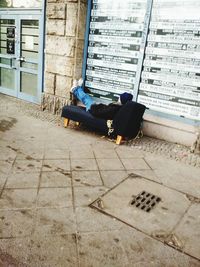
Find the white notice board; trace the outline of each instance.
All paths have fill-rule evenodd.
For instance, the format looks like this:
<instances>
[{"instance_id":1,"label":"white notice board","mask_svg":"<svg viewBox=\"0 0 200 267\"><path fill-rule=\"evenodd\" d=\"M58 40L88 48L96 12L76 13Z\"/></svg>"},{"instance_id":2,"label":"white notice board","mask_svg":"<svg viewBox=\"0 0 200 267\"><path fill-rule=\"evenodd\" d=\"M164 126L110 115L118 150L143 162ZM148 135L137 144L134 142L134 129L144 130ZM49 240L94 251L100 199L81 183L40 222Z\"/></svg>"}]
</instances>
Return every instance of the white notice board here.
<instances>
[{"instance_id":1,"label":"white notice board","mask_svg":"<svg viewBox=\"0 0 200 267\"><path fill-rule=\"evenodd\" d=\"M145 56L139 89L138 102L145 104L150 109L191 119L200 120L200 0L154 0L152 9L152 13Z\"/></svg>"},{"instance_id":2,"label":"white notice board","mask_svg":"<svg viewBox=\"0 0 200 267\"><path fill-rule=\"evenodd\" d=\"M119 95L124 92L128 92L134 95L135 100L136 99L138 90L145 45L152 1L146 0L92 0L91 14L90 19L86 66L85 75L85 87L90 90L92 96L108 100L117 100Z\"/></svg>"}]
</instances>

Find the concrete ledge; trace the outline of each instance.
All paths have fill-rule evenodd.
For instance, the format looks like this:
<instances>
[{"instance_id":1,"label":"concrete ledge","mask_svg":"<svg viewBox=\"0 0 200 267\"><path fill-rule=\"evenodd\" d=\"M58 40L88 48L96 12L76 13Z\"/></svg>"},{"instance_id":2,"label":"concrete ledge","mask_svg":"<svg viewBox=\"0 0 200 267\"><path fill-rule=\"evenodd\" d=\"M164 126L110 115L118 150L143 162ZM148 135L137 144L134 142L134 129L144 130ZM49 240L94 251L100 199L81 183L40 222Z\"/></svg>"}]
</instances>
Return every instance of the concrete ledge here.
<instances>
[{"instance_id":1,"label":"concrete ledge","mask_svg":"<svg viewBox=\"0 0 200 267\"><path fill-rule=\"evenodd\" d=\"M144 118L144 122L143 129L145 135L156 138L164 140L171 142L180 144L188 146L191 146L197 141L198 135L200 131L200 127L168 119L149 114L145 114Z\"/></svg>"}]
</instances>

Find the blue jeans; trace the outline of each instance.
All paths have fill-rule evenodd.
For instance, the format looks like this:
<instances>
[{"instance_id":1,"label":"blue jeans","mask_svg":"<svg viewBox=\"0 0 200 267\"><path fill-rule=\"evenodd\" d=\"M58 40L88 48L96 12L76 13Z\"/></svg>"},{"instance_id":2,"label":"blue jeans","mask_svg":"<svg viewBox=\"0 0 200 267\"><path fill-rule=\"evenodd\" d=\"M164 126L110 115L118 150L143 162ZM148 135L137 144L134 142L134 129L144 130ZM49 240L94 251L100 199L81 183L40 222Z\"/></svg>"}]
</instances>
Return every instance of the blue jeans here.
<instances>
[{"instance_id":1,"label":"blue jeans","mask_svg":"<svg viewBox=\"0 0 200 267\"><path fill-rule=\"evenodd\" d=\"M87 112L90 108L93 103L94 105L94 102L90 96L83 91L85 90L81 87L80 86L76 87L73 91L73 95L86 106L86 110Z\"/></svg>"}]
</instances>

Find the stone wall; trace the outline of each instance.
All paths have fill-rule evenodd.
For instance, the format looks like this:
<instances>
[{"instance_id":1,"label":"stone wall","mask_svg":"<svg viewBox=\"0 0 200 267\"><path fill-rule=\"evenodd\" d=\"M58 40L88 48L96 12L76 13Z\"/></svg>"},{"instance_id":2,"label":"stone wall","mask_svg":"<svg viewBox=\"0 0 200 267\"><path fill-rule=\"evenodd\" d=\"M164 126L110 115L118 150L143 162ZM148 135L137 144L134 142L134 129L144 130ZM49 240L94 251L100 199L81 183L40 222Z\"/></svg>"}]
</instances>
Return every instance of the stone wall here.
<instances>
[{"instance_id":1,"label":"stone wall","mask_svg":"<svg viewBox=\"0 0 200 267\"><path fill-rule=\"evenodd\" d=\"M47 0L46 15L46 27L45 50L45 58L44 91L42 102L42 110L47 109L55 113L59 113L62 106L70 101L70 89L72 85L73 79L77 79L81 77L83 57L84 41L85 27L87 7L87 0Z\"/></svg>"}]
</instances>

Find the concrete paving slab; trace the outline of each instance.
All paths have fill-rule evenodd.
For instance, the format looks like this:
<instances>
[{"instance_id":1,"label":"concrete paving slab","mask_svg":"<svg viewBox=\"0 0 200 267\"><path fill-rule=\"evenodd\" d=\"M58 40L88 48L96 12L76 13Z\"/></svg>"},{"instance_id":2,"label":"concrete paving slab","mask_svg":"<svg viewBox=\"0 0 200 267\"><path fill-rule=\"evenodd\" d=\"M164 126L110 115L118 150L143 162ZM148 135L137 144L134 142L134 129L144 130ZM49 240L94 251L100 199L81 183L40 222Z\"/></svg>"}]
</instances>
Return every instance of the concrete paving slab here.
<instances>
[{"instance_id":1,"label":"concrete paving slab","mask_svg":"<svg viewBox=\"0 0 200 267\"><path fill-rule=\"evenodd\" d=\"M8 239L0 239L0 266L5 267L10 266L8 267L14 266L18 266L23 267L27 266L27 257L29 253L29 248L28 246L30 242L30 239L28 238L10 238Z\"/></svg>"},{"instance_id":2,"label":"concrete paving slab","mask_svg":"<svg viewBox=\"0 0 200 267\"><path fill-rule=\"evenodd\" d=\"M17 123L15 123L11 129L11 131L13 130L17 131L18 130L25 134L29 136L33 135L37 135L39 130L40 133L40 136L42 136L42 134L47 132L49 124L48 122L39 120L38 119L33 117L34 116L28 116L19 112L17 118ZM11 110L10 108L9 113ZM14 118L16 117L15 115ZM41 126L42 124L42 128Z\"/></svg>"},{"instance_id":3,"label":"concrete paving slab","mask_svg":"<svg viewBox=\"0 0 200 267\"><path fill-rule=\"evenodd\" d=\"M5 161L4 160L0 160L0 173L4 174L8 174L10 171L12 167L14 160L10 159Z\"/></svg>"},{"instance_id":4,"label":"concrete paving slab","mask_svg":"<svg viewBox=\"0 0 200 267\"><path fill-rule=\"evenodd\" d=\"M22 140L16 140L15 138L11 138L7 146L9 149L17 153L17 158L22 159L26 159L26 157L31 157L35 159L41 159L41 153L43 156L44 143L40 141L30 140L26 141L26 140L22 138ZM23 138L23 135L22 136Z\"/></svg>"},{"instance_id":5,"label":"concrete paving slab","mask_svg":"<svg viewBox=\"0 0 200 267\"><path fill-rule=\"evenodd\" d=\"M56 148L52 149L54 148L48 148L50 149L46 149L45 152L44 158L47 159L69 159L69 149L64 149Z\"/></svg>"},{"instance_id":6,"label":"concrete paving slab","mask_svg":"<svg viewBox=\"0 0 200 267\"><path fill-rule=\"evenodd\" d=\"M11 147L15 149L16 148L20 151L27 154L31 154L32 151L37 153L38 152L42 151L44 148L44 142L46 141L42 140L46 138L45 137L41 139L37 138L37 135L32 135L27 137L25 134L22 134L21 137L21 139L17 139L17 141L14 137L11 141ZM39 134L38 135L39 137Z\"/></svg>"},{"instance_id":7,"label":"concrete paving slab","mask_svg":"<svg viewBox=\"0 0 200 267\"><path fill-rule=\"evenodd\" d=\"M40 172L36 172L32 173L31 172L25 173L27 172L13 173L13 172L9 174L7 180L5 187L6 188L16 189L31 188L38 188L39 184L39 182Z\"/></svg>"},{"instance_id":8,"label":"concrete paving slab","mask_svg":"<svg viewBox=\"0 0 200 267\"><path fill-rule=\"evenodd\" d=\"M183 166L183 164L177 164L175 168L156 169L154 171L155 174L158 178L161 183L175 189L199 198L200 198L200 169L190 166Z\"/></svg>"},{"instance_id":9,"label":"concrete paving slab","mask_svg":"<svg viewBox=\"0 0 200 267\"><path fill-rule=\"evenodd\" d=\"M4 136L3 132L0 131L0 148L4 148L8 146L7 140L6 142L3 138Z\"/></svg>"},{"instance_id":10,"label":"concrete paving slab","mask_svg":"<svg viewBox=\"0 0 200 267\"><path fill-rule=\"evenodd\" d=\"M1 112L0 123L0 132L5 133L5 132L9 132L15 125L17 123L17 119L14 117L12 117L7 114L2 114Z\"/></svg>"},{"instance_id":11,"label":"concrete paving slab","mask_svg":"<svg viewBox=\"0 0 200 267\"><path fill-rule=\"evenodd\" d=\"M69 208L41 208L36 210L36 224L34 233L38 235L48 235L48 234L57 236L55 235L71 234L76 232L75 213L74 215L73 208L71 207Z\"/></svg>"},{"instance_id":12,"label":"concrete paving slab","mask_svg":"<svg viewBox=\"0 0 200 267\"><path fill-rule=\"evenodd\" d=\"M35 235L31 237L30 244L30 251L28 255L27 260L28 266L34 266L51 267L49 266L58 267L77 267L78 265L77 255L76 240L73 235L63 235L59 236L51 235Z\"/></svg>"},{"instance_id":13,"label":"concrete paving slab","mask_svg":"<svg viewBox=\"0 0 200 267\"><path fill-rule=\"evenodd\" d=\"M18 209L23 208L21 209L31 208L35 206L37 193L37 189L4 189L0 199L0 209Z\"/></svg>"},{"instance_id":14,"label":"concrete paving slab","mask_svg":"<svg viewBox=\"0 0 200 267\"><path fill-rule=\"evenodd\" d=\"M71 165L72 171L79 170L96 171L98 170L98 167L95 159L77 159L71 158Z\"/></svg>"},{"instance_id":15,"label":"concrete paving slab","mask_svg":"<svg viewBox=\"0 0 200 267\"><path fill-rule=\"evenodd\" d=\"M36 149L33 147L28 150L23 150L19 148L18 151L17 156L17 160L42 160L44 157L44 150L42 149Z\"/></svg>"},{"instance_id":16,"label":"concrete paving slab","mask_svg":"<svg viewBox=\"0 0 200 267\"><path fill-rule=\"evenodd\" d=\"M13 173L26 172L32 172L30 173L36 172L40 172L42 165L42 161L40 160L36 160L32 159L24 160L18 159L16 160L15 160L12 170Z\"/></svg>"},{"instance_id":17,"label":"concrete paving slab","mask_svg":"<svg viewBox=\"0 0 200 267\"><path fill-rule=\"evenodd\" d=\"M91 209L90 207L77 207L76 209L77 223L77 228L78 232L82 233L95 232L102 232L114 230L118 230L122 228L122 223L115 219L105 215L99 212L95 209Z\"/></svg>"},{"instance_id":18,"label":"concrete paving slab","mask_svg":"<svg viewBox=\"0 0 200 267\"><path fill-rule=\"evenodd\" d=\"M168 169L177 168L177 163L179 166L179 162L173 161L175 160L164 158L166 157L161 157L158 155L151 154L147 153L144 158L145 160L152 170L158 169L162 170L161 169L165 170Z\"/></svg>"},{"instance_id":19,"label":"concrete paving slab","mask_svg":"<svg viewBox=\"0 0 200 267\"><path fill-rule=\"evenodd\" d=\"M1 151L0 156L0 160L14 160L16 158L17 152L12 150L9 146L7 147L8 146L4 147L4 146L2 147L1 145L0 149Z\"/></svg>"},{"instance_id":20,"label":"concrete paving slab","mask_svg":"<svg viewBox=\"0 0 200 267\"><path fill-rule=\"evenodd\" d=\"M181 222L180 223L175 229L173 233L176 235L183 245L183 251L199 259L200 261L200 201L199 203L193 204L185 215Z\"/></svg>"},{"instance_id":21,"label":"concrete paving slab","mask_svg":"<svg viewBox=\"0 0 200 267\"><path fill-rule=\"evenodd\" d=\"M0 171L0 191L1 193L1 189L5 186L4 185L7 179L7 174L1 173Z\"/></svg>"},{"instance_id":22,"label":"concrete paving slab","mask_svg":"<svg viewBox=\"0 0 200 267\"><path fill-rule=\"evenodd\" d=\"M99 171L72 171L72 176L73 186L102 186L103 184Z\"/></svg>"},{"instance_id":23,"label":"concrete paving slab","mask_svg":"<svg viewBox=\"0 0 200 267\"><path fill-rule=\"evenodd\" d=\"M91 142L91 137L86 134L85 135L81 132L74 132L74 135L72 130L61 127L59 127L55 126L51 128L51 131L48 131L48 133L45 144L47 146L45 147L50 147L55 148L53 147L63 148L67 148L72 145L73 146L89 146L89 145ZM59 140L57 137L59 134Z\"/></svg>"},{"instance_id":24,"label":"concrete paving slab","mask_svg":"<svg viewBox=\"0 0 200 267\"><path fill-rule=\"evenodd\" d=\"M72 144L69 149L70 151L70 158L73 159L94 159L94 154L92 149L90 145L79 145L75 144L77 145Z\"/></svg>"},{"instance_id":25,"label":"concrete paving slab","mask_svg":"<svg viewBox=\"0 0 200 267\"><path fill-rule=\"evenodd\" d=\"M95 137L96 140L95 141L92 145L93 149L95 150L102 149L102 145L107 149L115 149L119 146L117 145L116 145L114 141L115 140L111 141L106 138L102 138L100 139L97 137Z\"/></svg>"},{"instance_id":26,"label":"concrete paving slab","mask_svg":"<svg viewBox=\"0 0 200 267\"><path fill-rule=\"evenodd\" d=\"M186 197L186 196L174 190L164 187L159 184L146 180L141 177L130 177L125 180L120 184L106 194L100 198L101 205L99 205L99 199L91 205L96 207L100 210L107 213L120 220L150 235L154 235L159 232L170 233L179 221L190 206L190 201ZM137 195L144 191L150 193L162 199L149 213L130 204L133 199L136 199Z\"/></svg>"},{"instance_id":27,"label":"concrete paving slab","mask_svg":"<svg viewBox=\"0 0 200 267\"><path fill-rule=\"evenodd\" d=\"M151 157L146 157L145 159L152 169L152 171L148 173L143 173L145 174L143 175L149 179L156 181L169 187L180 191L193 196L200 197L200 183L199 179L200 175L200 169L192 166L188 166L182 163L177 162L170 160L166 160L166 163L164 158L159 158L159 160L156 156L155 159ZM133 172L136 173L140 174L142 173L137 171ZM157 162L158 164L155 163Z\"/></svg>"},{"instance_id":28,"label":"concrete paving slab","mask_svg":"<svg viewBox=\"0 0 200 267\"><path fill-rule=\"evenodd\" d=\"M73 132L65 128L64 129L62 124L61 127L57 127L59 126L54 124L49 124L51 125L48 125L48 140L55 140L55 142L64 141L62 142L67 141L69 140L67 140L70 136L71 134L73 139L74 139L74 137L71 133ZM60 139L60 140L56 138L57 134L59 134L60 135L62 139ZM66 142L68 143L70 142ZM81 134L80 135L81 137Z\"/></svg>"},{"instance_id":29,"label":"concrete paving slab","mask_svg":"<svg viewBox=\"0 0 200 267\"><path fill-rule=\"evenodd\" d=\"M11 138L13 139L9 141L13 141L14 140L16 144L23 143L31 143L35 142L36 144L36 148L39 143L42 145L43 148L45 142L45 138L46 132L44 129L42 132L42 130L35 132L34 133L33 129L29 129L29 130L24 132L22 127L21 129L20 127L17 132L16 129L14 133L18 135L18 138ZM22 147L24 147L23 145Z\"/></svg>"},{"instance_id":30,"label":"concrete paving slab","mask_svg":"<svg viewBox=\"0 0 200 267\"><path fill-rule=\"evenodd\" d=\"M127 171L128 173L129 174L135 174L143 177L148 179L159 183L162 184L162 182L161 178L159 178L156 174L154 170L149 169L145 170L146 169L141 170L136 169Z\"/></svg>"},{"instance_id":31,"label":"concrete paving slab","mask_svg":"<svg viewBox=\"0 0 200 267\"><path fill-rule=\"evenodd\" d=\"M118 146L115 150L120 158L126 159L137 158L143 158L145 154L143 151L135 149L125 146Z\"/></svg>"},{"instance_id":32,"label":"concrete paving slab","mask_svg":"<svg viewBox=\"0 0 200 267\"><path fill-rule=\"evenodd\" d=\"M55 136L53 140L53 138L48 138L50 137L46 136L45 144L45 148L46 150L49 149L67 149L69 148L69 144L68 141L64 140L67 138L65 136L65 139L61 139L61 138L59 134L59 139L55 139L57 138Z\"/></svg>"},{"instance_id":33,"label":"concrete paving slab","mask_svg":"<svg viewBox=\"0 0 200 267\"><path fill-rule=\"evenodd\" d=\"M163 245L158 241L144 234L139 232L134 229L127 226L125 226L117 233L116 231L116 237L119 241L118 242L123 246L128 258L129 262L127 267L161 267L165 266L166 267L198 267L199 263L198 261L166 245Z\"/></svg>"},{"instance_id":34,"label":"concrete paving slab","mask_svg":"<svg viewBox=\"0 0 200 267\"><path fill-rule=\"evenodd\" d=\"M56 135L52 136L47 135L46 138L45 143L45 147L46 151L48 149L69 149L70 144L72 144L75 142L73 141L68 140L68 135L63 136L63 133L59 131L58 131ZM57 130L60 130L58 127ZM59 138L56 137L59 135Z\"/></svg>"},{"instance_id":35,"label":"concrete paving slab","mask_svg":"<svg viewBox=\"0 0 200 267\"><path fill-rule=\"evenodd\" d=\"M126 254L123 248L118 242L116 238L116 233L114 232L99 232L101 233L96 233L82 234L79 239L78 243L79 245L79 249L80 267L90 266L93 267L103 267L101 266L108 267L114 266L117 267L122 267L127 266L128 262L128 259Z\"/></svg>"},{"instance_id":36,"label":"concrete paving slab","mask_svg":"<svg viewBox=\"0 0 200 267\"><path fill-rule=\"evenodd\" d=\"M96 159L99 167L99 170L116 170L116 171L120 170L124 170L124 167L121 162L118 158L110 159L111 158L107 159Z\"/></svg>"},{"instance_id":37,"label":"concrete paving slab","mask_svg":"<svg viewBox=\"0 0 200 267\"><path fill-rule=\"evenodd\" d=\"M99 148L94 148L94 153L96 158L99 159L118 159L118 155L117 154L113 148L108 148L103 147Z\"/></svg>"},{"instance_id":38,"label":"concrete paving slab","mask_svg":"<svg viewBox=\"0 0 200 267\"><path fill-rule=\"evenodd\" d=\"M37 202L37 207L72 207L72 192L71 188L40 188L39 190Z\"/></svg>"},{"instance_id":39,"label":"concrete paving slab","mask_svg":"<svg viewBox=\"0 0 200 267\"><path fill-rule=\"evenodd\" d=\"M34 220L35 214L34 210L30 209L22 209L20 210L0 210L0 238L13 238L29 236L32 234L34 227Z\"/></svg>"},{"instance_id":40,"label":"concrete paving slab","mask_svg":"<svg viewBox=\"0 0 200 267\"><path fill-rule=\"evenodd\" d=\"M37 138L37 136L40 136L40 133L36 133L38 134L34 136L34 134L32 135L30 135L31 128L29 131L29 133L19 129L18 131L14 131L14 130L8 134L6 134L5 140L10 144L17 144L17 145L21 143L21 144L26 143L31 143L36 142L36 144L41 143L43 145L42 143L44 143L43 139L45 138L43 133L42 136L44 137L40 138ZM17 135L17 137L14 136ZM23 148L25 147L23 146L22 146Z\"/></svg>"},{"instance_id":41,"label":"concrete paving slab","mask_svg":"<svg viewBox=\"0 0 200 267\"><path fill-rule=\"evenodd\" d=\"M66 172L67 174L70 170L70 163L69 159L55 159L57 160L52 159L48 159L47 161L47 159L43 161L42 171L54 171L52 172L58 171L65 174Z\"/></svg>"},{"instance_id":42,"label":"concrete paving slab","mask_svg":"<svg viewBox=\"0 0 200 267\"><path fill-rule=\"evenodd\" d=\"M83 206L87 206L98 197L100 196L108 190L108 188L102 186L98 187L90 187L87 186L83 187L74 187L74 197L75 205L76 207Z\"/></svg>"},{"instance_id":43,"label":"concrete paving slab","mask_svg":"<svg viewBox=\"0 0 200 267\"><path fill-rule=\"evenodd\" d=\"M137 170L139 169L144 170L142 169L147 170L145 169L149 170L150 168L148 164L146 163L144 159L141 158L137 159L139 158L130 159L130 158L128 159L124 158L126 159L121 158L121 160L123 164L124 165L126 170Z\"/></svg>"},{"instance_id":44,"label":"concrete paving slab","mask_svg":"<svg viewBox=\"0 0 200 267\"><path fill-rule=\"evenodd\" d=\"M115 186L126 178L127 178L128 174L127 171L124 170L120 171L111 171L107 170L109 171L102 171L100 172L105 186L109 188L111 188Z\"/></svg>"},{"instance_id":45,"label":"concrete paving slab","mask_svg":"<svg viewBox=\"0 0 200 267\"><path fill-rule=\"evenodd\" d=\"M19 141L19 139L17 142L13 143L12 144L11 148L15 149L17 148L19 152L20 151L24 153L30 154L36 152L43 152L44 148L44 141L42 140L34 140L35 138L36 137L32 136L31 135L30 140L23 140L23 139ZM14 141L14 138L13 139Z\"/></svg>"},{"instance_id":46,"label":"concrete paving slab","mask_svg":"<svg viewBox=\"0 0 200 267\"><path fill-rule=\"evenodd\" d=\"M71 173L69 172L63 172L65 173L60 172L56 171L58 172L42 172L41 175L40 187L71 187Z\"/></svg>"}]
</instances>

